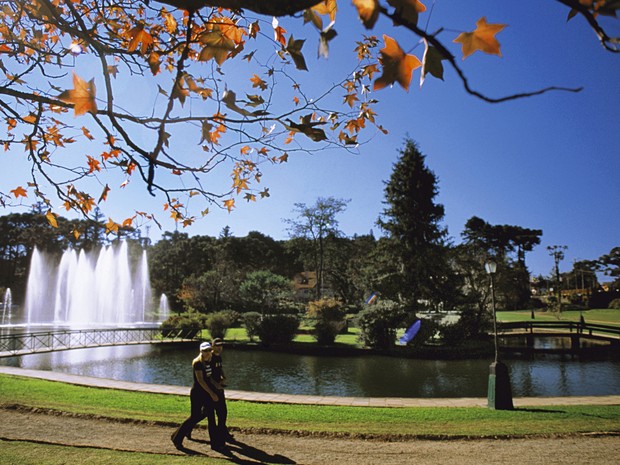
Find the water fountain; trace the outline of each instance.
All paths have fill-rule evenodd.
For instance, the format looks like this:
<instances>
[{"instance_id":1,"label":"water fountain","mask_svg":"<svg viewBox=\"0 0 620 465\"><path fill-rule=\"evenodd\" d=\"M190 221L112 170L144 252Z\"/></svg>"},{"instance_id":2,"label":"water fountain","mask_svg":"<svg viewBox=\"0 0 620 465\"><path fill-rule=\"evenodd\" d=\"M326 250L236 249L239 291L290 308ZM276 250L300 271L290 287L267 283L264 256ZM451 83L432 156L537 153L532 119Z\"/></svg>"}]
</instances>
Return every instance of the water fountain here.
<instances>
[{"instance_id":1,"label":"water fountain","mask_svg":"<svg viewBox=\"0 0 620 465\"><path fill-rule=\"evenodd\" d=\"M53 264L49 258L35 248L33 252L27 286L25 305L26 321L28 325L60 325L74 327L111 325L118 326L161 321L160 313L153 303L146 252L145 250L133 270L126 242L119 245L106 247L100 250L98 254L72 250L65 251L58 264Z\"/></svg>"},{"instance_id":2,"label":"water fountain","mask_svg":"<svg viewBox=\"0 0 620 465\"><path fill-rule=\"evenodd\" d=\"M169 316L170 312L170 308L168 298L163 292L160 297L160 300L158 314L160 318L161 322L162 321L166 320Z\"/></svg>"},{"instance_id":3,"label":"water fountain","mask_svg":"<svg viewBox=\"0 0 620 465\"><path fill-rule=\"evenodd\" d=\"M10 324L11 320L12 296L10 288L7 288L5 292L3 301L2 310L2 316L1 323L2 325L6 324Z\"/></svg>"}]
</instances>

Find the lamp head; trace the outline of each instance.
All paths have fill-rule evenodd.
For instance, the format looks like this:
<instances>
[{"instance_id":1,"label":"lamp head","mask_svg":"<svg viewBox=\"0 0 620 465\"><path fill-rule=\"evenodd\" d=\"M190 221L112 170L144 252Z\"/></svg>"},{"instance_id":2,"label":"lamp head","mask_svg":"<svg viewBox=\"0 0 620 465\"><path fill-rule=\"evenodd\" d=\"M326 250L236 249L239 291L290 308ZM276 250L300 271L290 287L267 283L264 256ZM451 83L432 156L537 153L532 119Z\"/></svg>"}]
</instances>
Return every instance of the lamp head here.
<instances>
[{"instance_id":1,"label":"lamp head","mask_svg":"<svg viewBox=\"0 0 620 465\"><path fill-rule=\"evenodd\" d=\"M485 263L485 269L488 274L495 274L497 269L497 265L495 261L490 260Z\"/></svg>"}]
</instances>

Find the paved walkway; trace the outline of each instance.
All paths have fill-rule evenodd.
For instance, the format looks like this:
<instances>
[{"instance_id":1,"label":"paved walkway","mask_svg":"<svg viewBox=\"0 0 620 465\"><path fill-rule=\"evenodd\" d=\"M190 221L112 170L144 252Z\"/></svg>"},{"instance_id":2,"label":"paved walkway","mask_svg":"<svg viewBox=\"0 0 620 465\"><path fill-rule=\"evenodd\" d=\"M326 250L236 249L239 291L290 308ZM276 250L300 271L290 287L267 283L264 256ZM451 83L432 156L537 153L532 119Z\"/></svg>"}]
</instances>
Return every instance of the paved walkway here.
<instances>
[{"instance_id":1,"label":"paved walkway","mask_svg":"<svg viewBox=\"0 0 620 465\"><path fill-rule=\"evenodd\" d=\"M392 407L485 407L487 403L487 398L394 398L318 396L264 393L234 390L226 390L226 397L230 400L240 400L256 402L325 405L348 406ZM138 383L90 377L40 370L33 370L4 366L0 366L0 373L68 383L85 386L164 394L189 395L189 387L183 386ZM521 397L512 399L515 407L558 405L620 405L620 395L608 396L543 397Z\"/></svg>"}]
</instances>

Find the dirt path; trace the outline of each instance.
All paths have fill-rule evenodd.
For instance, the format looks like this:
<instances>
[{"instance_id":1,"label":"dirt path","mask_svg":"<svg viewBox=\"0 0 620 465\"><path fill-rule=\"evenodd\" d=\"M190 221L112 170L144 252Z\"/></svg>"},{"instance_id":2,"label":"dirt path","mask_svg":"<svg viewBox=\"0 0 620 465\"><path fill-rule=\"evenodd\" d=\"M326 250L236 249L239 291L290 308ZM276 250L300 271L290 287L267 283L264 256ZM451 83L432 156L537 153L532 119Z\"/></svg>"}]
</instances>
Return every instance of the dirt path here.
<instances>
[{"instance_id":1,"label":"dirt path","mask_svg":"<svg viewBox=\"0 0 620 465\"><path fill-rule=\"evenodd\" d=\"M239 443L231 446L231 453L228 457L210 450L205 429L195 430L196 441L184 441L189 452L215 457L227 458L233 463L242 464L361 465L422 464L457 464L461 465L486 464L616 464L620 455L620 436L576 436L547 439L542 438L501 440L412 440L404 442L394 442L354 439L303 437L288 435L250 434L234 433ZM179 455L184 453L175 449L169 438L174 427L141 423L126 423L94 418L66 416L21 409L0 408L0 438L77 446L89 446L108 449Z\"/></svg>"}]
</instances>

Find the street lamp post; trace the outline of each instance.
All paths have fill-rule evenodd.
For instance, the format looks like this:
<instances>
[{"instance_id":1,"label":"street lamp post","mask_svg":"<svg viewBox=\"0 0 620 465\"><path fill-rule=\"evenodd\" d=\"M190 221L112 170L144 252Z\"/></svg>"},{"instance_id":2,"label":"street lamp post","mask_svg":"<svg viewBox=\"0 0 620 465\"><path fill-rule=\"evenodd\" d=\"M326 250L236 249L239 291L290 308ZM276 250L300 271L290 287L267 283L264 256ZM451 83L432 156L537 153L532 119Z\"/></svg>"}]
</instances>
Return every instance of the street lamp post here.
<instances>
[{"instance_id":1,"label":"street lamp post","mask_svg":"<svg viewBox=\"0 0 620 465\"><path fill-rule=\"evenodd\" d=\"M494 343L494 361L490 366L488 385L488 395L487 397L488 407L499 410L510 410L514 408L513 405L511 388L508 367L499 360L499 353L497 327L496 306L494 284L494 276L497 270L497 263L488 260L485 264L485 269L490 277L490 281L493 317Z\"/></svg>"}]
</instances>

